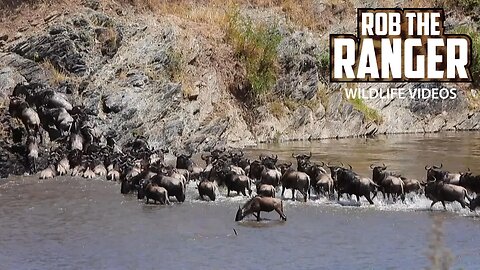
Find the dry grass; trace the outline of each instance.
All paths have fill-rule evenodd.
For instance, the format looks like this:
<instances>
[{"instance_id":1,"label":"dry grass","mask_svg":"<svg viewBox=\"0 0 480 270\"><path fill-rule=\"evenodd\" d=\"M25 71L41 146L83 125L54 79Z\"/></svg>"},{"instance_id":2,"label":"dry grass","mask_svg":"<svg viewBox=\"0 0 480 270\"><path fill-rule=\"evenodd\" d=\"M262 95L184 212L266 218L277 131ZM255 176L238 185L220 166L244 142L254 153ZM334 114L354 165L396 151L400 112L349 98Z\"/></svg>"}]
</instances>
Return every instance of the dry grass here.
<instances>
[{"instance_id":1,"label":"dry grass","mask_svg":"<svg viewBox=\"0 0 480 270\"><path fill-rule=\"evenodd\" d=\"M282 102L277 100L276 100L270 103L270 111L275 118L279 119L283 117L286 113L285 108Z\"/></svg>"},{"instance_id":2,"label":"dry grass","mask_svg":"<svg viewBox=\"0 0 480 270\"><path fill-rule=\"evenodd\" d=\"M285 0L279 1L279 5L289 20L289 21L293 23L314 31L324 31L330 28L333 23L337 21L341 17L346 17L354 15L356 11L355 8L355 4L349 0L345 1L339 0L328 0L320 4L316 1L312 0Z\"/></svg>"},{"instance_id":3,"label":"dry grass","mask_svg":"<svg viewBox=\"0 0 480 270\"><path fill-rule=\"evenodd\" d=\"M48 75L50 81L50 85L57 86L69 79L69 77L64 73L55 67L53 63L48 60L42 63L43 69L47 71L50 75L49 77Z\"/></svg>"},{"instance_id":4,"label":"dry grass","mask_svg":"<svg viewBox=\"0 0 480 270\"><path fill-rule=\"evenodd\" d=\"M469 91L465 91L467 99L468 104L468 108L473 111L480 111L480 90L476 89L473 89Z\"/></svg>"},{"instance_id":5,"label":"dry grass","mask_svg":"<svg viewBox=\"0 0 480 270\"><path fill-rule=\"evenodd\" d=\"M316 94L317 98L323 106L326 110L327 109L329 101L328 91L328 87L326 84L320 83L319 82L317 92Z\"/></svg>"}]
</instances>

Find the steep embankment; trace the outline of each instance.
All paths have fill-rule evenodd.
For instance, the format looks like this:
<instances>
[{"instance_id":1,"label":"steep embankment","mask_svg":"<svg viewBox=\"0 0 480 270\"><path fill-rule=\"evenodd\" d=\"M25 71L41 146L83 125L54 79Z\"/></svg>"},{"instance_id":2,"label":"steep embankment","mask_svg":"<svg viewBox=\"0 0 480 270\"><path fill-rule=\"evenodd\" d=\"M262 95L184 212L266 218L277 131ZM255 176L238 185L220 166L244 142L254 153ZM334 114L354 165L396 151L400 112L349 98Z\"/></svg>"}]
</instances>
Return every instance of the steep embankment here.
<instances>
[{"instance_id":1,"label":"steep embankment","mask_svg":"<svg viewBox=\"0 0 480 270\"><path fill-rule=\"evenodd\" d=\"M480 118L474 98L463 90L469 89L469 85L459 85L458 99L433 101L402 99L348 101L342 94L346 84L328 84L328 33L355 32L355 10L348 4L337 5L330 1L314 1L310 4L314 15L299 17L302 11L293 4L230 7L215 5L167 5L156 11L137 12L109 1L83 1L70 3L75 9L60 5L48 12L32 9L13 20L3 20L0 35L0 94L3 106L2 116L4 137L10 138L12 130L20 124L6 114L7 98L18 83L39 83L43 87L67 94L74 105L83 105L89 116L89 122L105 134L115 132L122 143L133 136L144 135L155 147L168 147L174 150L200 151L223 145L241 147L259 142L281 140L299 140L368 135L380 133L431 132L443 130L464 130L477 129ZM478 18L467 16L462 22L457 19L465 15L456 10L447 17L447 29L455 29L456 23L477 30ZM368 85L368 87L394 87L394 85ZM368 3L367 7L378 7L377 3Z\"/></svg>"}]
</instances>

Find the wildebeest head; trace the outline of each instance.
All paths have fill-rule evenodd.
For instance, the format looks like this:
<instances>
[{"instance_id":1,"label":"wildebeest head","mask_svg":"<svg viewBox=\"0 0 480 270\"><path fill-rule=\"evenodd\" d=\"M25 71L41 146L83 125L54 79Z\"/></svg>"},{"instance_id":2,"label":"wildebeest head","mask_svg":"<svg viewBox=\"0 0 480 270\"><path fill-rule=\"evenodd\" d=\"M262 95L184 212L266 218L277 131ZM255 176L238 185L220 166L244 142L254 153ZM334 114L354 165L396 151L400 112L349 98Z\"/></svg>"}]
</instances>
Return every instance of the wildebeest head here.
<instances>
[{"instance_id":1,"label":"wildebeest head","mask_svg":"<svg viewBox=\"0 0 480 270\"><path fill-rule=\"evenodd\" d=\"M260 179L261 177L262 172L264 168L260 161L256 160L250 164L249 176L248 174L248 176L252 179Z\"/></svg>"},{"instance_id":2,"label":"wildebeest head","mask_svg":"<svg viewBox=\"0 0 480 270\"><path fill-rule=\"evenodd\" d=\"M284 163L278 164L278 169L279 167L281 174L282 172L282 175L293 165L292 162L287 162L289 163Z\"/></svg>"},{"instance_id":3,"label":"wildebeest head","mask_svg":"<svg viewBox=\"0 0 480 270\"><path fill-rule=\"evenodd\" d=\"M276 164L278 160L278 156L276 154L274 157L273 153L271 156L265 156L261 155L260 158L261 164L270 169L275 169Z\"/></svg>"},{"instance_id":4,"label":"wildebeest head","mask_svg":"<svg viewBox=\"0 0 480 270\"><path fill-rule=\"evenodd\" d=\"M22 111L27 108L28 108L28 104L22 99L17 97L11 97L10 99L9 110L10 116L11 114L14 118L15 117L19 116Z\"/></svg>"},{"instance_id":5,"label":"wildebeest head","mask_svg":"<svg viewBox=\"0 0 480 270\"><path fill-rule=\"evenodd\" d=\"M342 163L339 165L332 165L329 163L326 164L327 168L329 168L331 175L332 179L335 180L337 179L337 174L340 169L343 169L343 163Z\"/></svg>"},{"instance_id":6,"label":"wildebeest head","mask_svg":"<svg viewBox=\"0 0 480 270\"><path fill-rule=\"evenodd\" d=\"M422 184L424 187L425 195L428 199L432 200L436 200L436 192L440 184L443 184L443 180L438 182L434 180L430 181L427 181L429 182Z\"/></svg>"},{"instance_id":7,"label":"wildebeest head","mask_svg":"<svg viewBox=\"0 0 480 270\"><path fill-rule=\"evenodd\" d=\"M425 167L427 180L428 181L436 180L437 181L442 181L447 177L448 173L447 171L442 170L440 169L444 166L443 165L442 163L439 167L435 165L431 166L426 165Z\"/></svg>"},{"instance_id":8,"label":"wildebeest head","mask_svg":"<svg viewBox=\"0 0 480 270\"><path fill-rule=\"evenodd\" d=\"M236 222L241 221L244 217L242 208L239 205L236 215L235 220Z\"/></svg>"},{"instance_id":9,"label":"wildebeest head","mask_svg":"<svg viewBox=\"0 0 480 270\"><path fill-rule=\"evenodd\" d=\"M309 155L304 154L294 155L294 153L292 153L292 157L296 158L297 162L297 170L300 171L305 172L307 168L310 164L310 159L312 155L311 151L309 154Z\"/></svg>"},{"instance_id":10,"label":"wildebeest head","mask_svg":"<svg viewBox=\"0 0 480 270\"><path fill-rule=\"evenodd\" d=\"M219 159L225 152L226 150L224 146L222 149L215 149L211 151L212 162L213 161Z\"/></svg>"},{"instance_id":11,"label":"wildebeest head","mask_svg":"<svg viewBox=\"0 0 480 270\"><path fill-rule=\"evenodd\" d=\"M230 157L233 165L240 167L243 169L250 165L250 160L244 157L244 155L243 151L240 150L239 153L230 153Z\"/></svg>"},{"instance_id":12,"label":"wildebeest head","mask_svg":"<svg viewBox=\"0 0 480 270\"><path fill-rule=\"evenodd\" d=\"M193 165L193 161L191 160L192 154L181 154L177 156L176 164L176 168L179 169L188 169Z\"/></svg>"},{"instance_id":13,"label":"wildebeest head","mask_svg":"<svg viewBox=\"0 0 480 270\"><path fill-rule=\"evenodd\" d=\"M386 175L386 171L387 167L385 164L381 164L384 166L374 166L374 164L371 164L370 167L372 170L372 180L377 184L382 182Z\"/></svg>"}]
</instances>

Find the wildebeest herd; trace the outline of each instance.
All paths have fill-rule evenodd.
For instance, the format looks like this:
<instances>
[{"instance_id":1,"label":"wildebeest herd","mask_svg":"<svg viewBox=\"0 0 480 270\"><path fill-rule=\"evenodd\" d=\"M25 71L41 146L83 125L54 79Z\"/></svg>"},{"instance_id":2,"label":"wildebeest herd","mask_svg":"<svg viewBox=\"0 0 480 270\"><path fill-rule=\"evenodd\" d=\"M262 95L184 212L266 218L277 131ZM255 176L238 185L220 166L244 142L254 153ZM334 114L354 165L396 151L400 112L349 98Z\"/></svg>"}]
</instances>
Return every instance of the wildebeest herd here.
<instances>
[{"instance_id":1,"label":"wildebeest herd","mask_svg":"<svg viewBox=\"0 0 480 270\"><path fill-rule=\"evenodd\" d=\"M296 200L296 192L300 193L303 201L323 197L341 200L344 194L349 198L354 195L358 202L362 196L371 204L379 191L386 200L405 201L405 195L409 193L423 194L432 201L431 206L440 201L445 209L445 202L458 202L464 207L469 206L472 211L480 204L480 196L472 199L471 195L480 193L480 175L474 175L469 171L462 173L451 173L442 169L443 166L425 166L426 179L421 181L404 177L400 173L388 170L386 164L371 164L372 178L357 174L350 165L312 162L312 154L291 154L296 161L296 168L292 162L279 163L277 155L263 154L255 160L248 159L241 150L215 149L200 156L206 165L201 166L193 161L192 154L176 154L176 165L167 165L164 156L168 151L164 149L155 150L149 146L146 139L140 136L130 140L122 147L116 144L114 135L101 133L87 121L87 116L82 107L72 106L65 95L46 89L30 85L17 85L10 100L9 111L10 117L19 119L23 124L23 131L12 132L13 140L16 144L9 151L18 153L24 157L23 161L28 173L33 174L38 172L41 179L53 178L58 175L69 175L87 178L104 177L108 180L121 182L121 194L137 193L138 199L146 199L146 203L170 204L173 196L178 203L185 202L187 184L195 181L200 199L215 201L220 192L225 192L227 197L232 196L231 192L250 198L243 207L239 207L235 219L238 221L251 214L260 220L260 211L276 211L282 219L287 220L282 207L285 189L291 190L292 200ZM43 136L41 130L45 131L49 139L56 142L56 147L42 148ZM4 177L11 173L11 169L0 168ZM43 162L38 162L41 155L46 157ZM276 198L278 190L281 190L281 198ZM2 156L3 168L6 162Z\"/></svg>"}]
</instances>

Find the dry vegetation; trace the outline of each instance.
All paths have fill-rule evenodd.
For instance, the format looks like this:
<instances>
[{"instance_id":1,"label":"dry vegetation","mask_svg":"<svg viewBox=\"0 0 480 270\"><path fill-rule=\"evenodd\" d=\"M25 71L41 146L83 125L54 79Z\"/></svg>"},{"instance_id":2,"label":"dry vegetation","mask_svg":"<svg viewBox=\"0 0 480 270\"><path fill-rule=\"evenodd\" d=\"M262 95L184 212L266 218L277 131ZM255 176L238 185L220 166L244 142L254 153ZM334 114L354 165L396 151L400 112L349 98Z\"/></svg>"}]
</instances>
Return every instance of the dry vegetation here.
<instances>
[{"instance_id":1,"label":"dry vegetation","mask_svg":"<svg viewBox=\"0 0 480 270\"><path fill-rule=\"evenodd\" d=\"M51 75L47 77L51 78L50 79L50 84L56 86L60 85L61 83L66 81L68 78L68 76L63 72L56 68L51 62L47 60L48 61L43 62L42 65L45 71L46 71Z\"/></svg>"}]
</instances>

